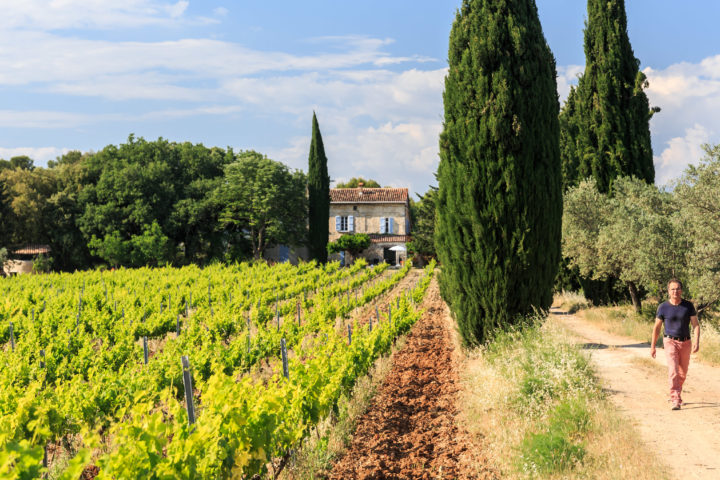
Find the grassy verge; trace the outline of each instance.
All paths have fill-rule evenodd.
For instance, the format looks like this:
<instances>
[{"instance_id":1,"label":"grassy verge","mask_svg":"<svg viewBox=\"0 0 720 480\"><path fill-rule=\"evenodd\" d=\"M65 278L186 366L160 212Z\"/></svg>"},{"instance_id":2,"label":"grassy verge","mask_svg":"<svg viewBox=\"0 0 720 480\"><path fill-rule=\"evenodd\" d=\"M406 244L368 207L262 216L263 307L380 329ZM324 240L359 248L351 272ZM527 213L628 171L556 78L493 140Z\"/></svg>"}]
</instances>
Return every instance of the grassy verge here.
<instances>
[{"instance_id":1,"label":"grassy verge","mask_svg":"<svg viewBox=\"0 0 720 480\"><path fill-rule=\"evenodd\" d=\"M586 356L565 337L565 332L549 319L544 325L537 324L511 332L499 334L487 348L469 354L463 379L464 395L462 402L466 425L473 435L484 438L488 456L494 460L503 478L517 479L532 478L614 479L619 478L653 479L667 478L650 451L642 448L637 434L628 423L605 398Z\"/></svg>"},{"instance_id":2,"label":"grassy verge","mask_svg":"<svg viewBox=\"0 0 720 480\"><path fill-rule=\"evenodd\" d=\"M590 307L590 303L581 293L563 291L563 292L555 295L554 301L554 305L571 314L576 312L582 309L586 309Z\"/></svg>"},{"instance_id":3,"label":"grassy verge","mask_svg":"<svg viewBox=\"0 0 720 480\"><path fill-rule=\"evenodd\" d=\"M654 323L654 314L657 309L657 303L643 303L643 314L637 314L631 306L627 305L594 308L582 307L577 316L608 332L632 338L639 341L650 342ZM717 315L707 314L701 324L701 348L697 355L698 359L710 365L720 366L720 322ZM562 305L561 308L566 309L569 303L561 296L556 296L556 305ZM662 346L662 336L658 341L657 346ZM578 298L582 298L581 294L572 294Z\"/></svg>"}]
</instances>

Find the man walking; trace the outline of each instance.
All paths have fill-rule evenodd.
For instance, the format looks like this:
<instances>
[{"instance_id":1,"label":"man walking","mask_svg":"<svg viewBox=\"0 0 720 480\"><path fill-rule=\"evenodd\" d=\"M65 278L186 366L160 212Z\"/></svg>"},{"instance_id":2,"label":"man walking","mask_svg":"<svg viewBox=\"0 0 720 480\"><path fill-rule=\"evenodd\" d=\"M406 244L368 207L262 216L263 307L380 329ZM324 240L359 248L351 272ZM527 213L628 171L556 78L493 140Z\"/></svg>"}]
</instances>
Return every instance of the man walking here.
<instances>
[{"instance_id":1,"label":"man walking","mask_svg":"<svg viewBox=\"0 0 720 480\"><path fill-rule=\"evenodd\" d=\"M671 279L667 285L669 299L658 307L655 324L653 329L650 353L652 357L656 357L656 346L661 326L664 322L664 337L663 342L667 360L670 389L670 399L673 410L680 410L682 403L682 388L687 374L691 353L699 352L699 342L700 330L696 311L692 303L682 298L682 283L676 279ZM691 341L690 330L691 322L694 329L694 346Z\"/></svg>"}]
</instances>

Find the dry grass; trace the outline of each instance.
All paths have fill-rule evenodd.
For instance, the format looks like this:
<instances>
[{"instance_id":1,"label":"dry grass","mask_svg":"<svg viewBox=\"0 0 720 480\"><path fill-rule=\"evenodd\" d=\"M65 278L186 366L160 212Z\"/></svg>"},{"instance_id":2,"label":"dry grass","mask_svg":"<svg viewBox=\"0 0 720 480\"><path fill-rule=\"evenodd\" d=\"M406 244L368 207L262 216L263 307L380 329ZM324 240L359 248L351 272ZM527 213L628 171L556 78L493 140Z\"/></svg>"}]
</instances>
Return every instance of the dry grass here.
<instances>
[{"instance_id":1,"label":"dry grass","mask_svg":"<svg viewBox=\"0 0 720 480\"><path fill-rule=\"evenodd\" d=\"M585 456L571 468L550 473L540 473L518 467L523 443L528 437L546 430L553 406L540 404L533 407L518 408L518 395L521 388L518 382L523 372L513 372L510 358L520 358L528 354L524 351L539 348L526 338L502 348L507 350L492 355L507 355L508 362L493 360L488 350L478 349L467 353L463 366L462 382L463 392L460 404L463 410L462 419L471 435L483 439L487 452L503 478L514 479L536 478L559 479L660 479L667 478L658 460L649 449L642 447L639 436L630 425L603 396L601 389L595 385L580 386L560 394L546 403L576 401L588 414L589 426L581 438L574 436L569 437L584 449ZM545 343L548 348L541 346L542 351L565 351L570 341L567 333L550 320L539 330L540 344ZM550 363L557 363L557 359L550 359Z\"/></svg>"},{"instance_id":2,"label":"dry grass","mask_svg":"<svg viewBox=\"0 0 720 480\"><path fill-rule=\"evenodd\" d=\"M570 313L574 313L582 309L590 308L590 303L584 296L584 295L578 292L569 292L563 291L560 293L556 293L552 305Z\"/></svg>"}]
</instances>

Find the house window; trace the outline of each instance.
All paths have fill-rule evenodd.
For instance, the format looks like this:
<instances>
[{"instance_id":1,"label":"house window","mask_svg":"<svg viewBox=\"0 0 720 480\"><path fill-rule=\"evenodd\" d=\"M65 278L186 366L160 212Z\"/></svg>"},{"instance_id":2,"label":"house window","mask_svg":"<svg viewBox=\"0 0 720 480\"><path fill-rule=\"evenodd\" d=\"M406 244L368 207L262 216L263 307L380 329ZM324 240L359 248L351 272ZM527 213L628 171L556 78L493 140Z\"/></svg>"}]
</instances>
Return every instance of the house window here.
<instances>
[{"instance_id":1,"label":"house window","mask_svg":"<svg viewBox=\"0 0 720 480\"><path fill-rule=\"evenodd\" d=\"M354 216L336 216L336 232L350 232L354 230Z\"/></svg>"},{"instance_id":2,"label":"house window","mask_svg":"<svg viewBox=\"0 0 720 480\"><path fill-rule=\"evenodd\" d=\"M394 223L392 217L380 217L380 233L383 234L390 234L394 233L393 223Z\"/></svg>"}]
</instances>

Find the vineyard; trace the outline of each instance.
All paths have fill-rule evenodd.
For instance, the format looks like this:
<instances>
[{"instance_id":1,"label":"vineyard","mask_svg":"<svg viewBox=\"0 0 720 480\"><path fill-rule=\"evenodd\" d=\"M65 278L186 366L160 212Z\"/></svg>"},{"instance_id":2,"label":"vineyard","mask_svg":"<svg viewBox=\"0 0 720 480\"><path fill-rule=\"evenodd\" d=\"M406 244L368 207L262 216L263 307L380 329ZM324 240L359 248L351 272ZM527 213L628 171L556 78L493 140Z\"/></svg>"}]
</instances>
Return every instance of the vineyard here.
<instances>
[{"instance_id":1,"label":"vineyard","mask_svg":"<svg viewBox=\"0 0 720 480\"><path fill-rule=\"evenodd\" d=\"M417 306L431 281L434 265L428 266L419 281L398 286L412 268L409 261L401 270L389 270L387 264L370 267L362 259L347 269L336 263L269 266L263 263L106 271L19 277L0 282L0 478L245 478L279 469L317 425L337 409L339 399L351 390L357 378L365 374L378 356L390 350L395 338L408 330L421 314Z\"/></svg>"}]
</instances>

